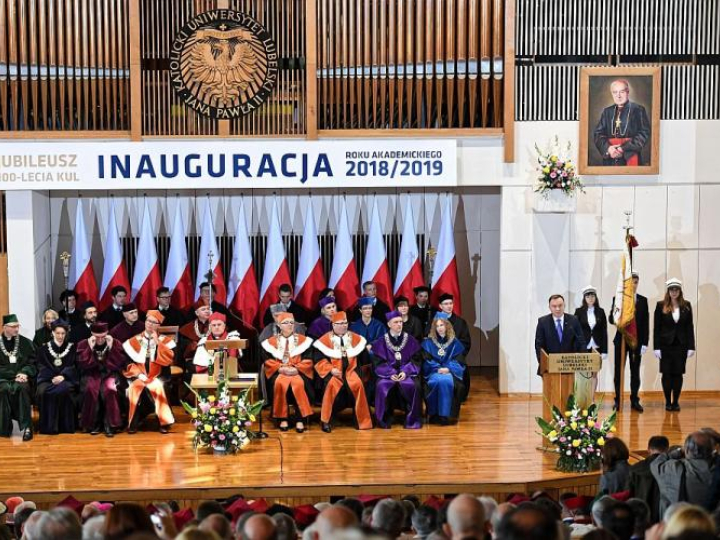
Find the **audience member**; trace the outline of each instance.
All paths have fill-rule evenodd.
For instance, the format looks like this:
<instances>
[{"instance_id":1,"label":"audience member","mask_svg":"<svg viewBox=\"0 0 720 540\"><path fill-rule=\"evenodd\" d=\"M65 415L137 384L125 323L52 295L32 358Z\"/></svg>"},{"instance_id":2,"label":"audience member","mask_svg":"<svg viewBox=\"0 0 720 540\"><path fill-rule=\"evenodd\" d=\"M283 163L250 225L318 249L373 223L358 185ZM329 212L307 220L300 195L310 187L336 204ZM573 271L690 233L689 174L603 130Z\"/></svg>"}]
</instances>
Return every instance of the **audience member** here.
<instances>
[{"instance_id":1,"label":"audience member","mask_svg":"<svg viewBox=\"0 0 720 540\"><path fill-rule=\"evenodd\" d=\"M276 533L277 540L297 540L298 533L295 522L293 518L284 513L275 513L272 517L276 527Z\"/></svg>"},{"instance_id":2,"label":"audience member","mask_svg":"<svg viewBox=\"0 0 720 540\"><path fill-rule=\"evenodd\" d=\"M128 503L119 503L114 506L107 515L105 523L104 534L106 540L122 540L133 533L144 532L155 535L155 529L149 515L143 507L136 504Z\"/></svg>"},{"instance_id":3,"label":"audience member","mask_svg":"<svg viewBox=\"0 0 720 540\"><path fill-rule=\"evenodd\" d=\"M249 518L244 524L241 535L241 540L276 540L277 536L277 531L274 520L267 515L258 513Z\"/></svg>"},{"instance_id":4,"label":"audience member","mask_svg":"<svg viewBox=\"0 0 720 540\"><path fill-rule=\"evenodd\" d=\"M629 457L629 450L623 441L616 437L607 440L602 450L603 472L600 479L600 494L613 494L625 490L628 482L630 468L628 463Z\"/></svg>"},{"instance_id":5,"label":"audience member","mask_svg":"<svg viewBox=\"0 0 720 540\"><path fill-rule=\"evenodd\" d=\"M355 498L344 498L334 504L338 505L343 506L349 509L356 515L358 524L362 521L364 506L361 501Z\"/></svg>"},{"instance_id":6,"label":"audience member","mask_svg":"<svg viewBox=\"0 0 720 540\"><path fill-rule=\"evenodd\" d=\"M405 509L401 502L393 499L386 498L378 502L373 509L371 525L381 533L393 539L398 537L402 532L405 519Z\"/></svg>"},{"instance_id":7,"label":"audience member","mask_svg":"<svg viewBox=\"0 0 720 540\"><path fill-rule=\"evenodd\" d=\"M516 508L516 505L508 502L505 502L498 505L496 509L493 513L491 518L489 521L489 532L493 540L498 538L498 532L499 526L501 522L505 515L512 511Z\"/></svg>"},{"instance_id":8,"label":"audience member","mask_svg":"<svg viewBox=\"0 0 720 540\"><path fill-rule=\"evenodd\" d=\"M344 506L335 505L325 509L320 512L313 527L315 530L315 540L325 540L332 537L335 532L339 530L359 525L355 514L351 510Z\"/></svg>"},{"instance_id":9,"label":"audience member","mask_svg":"<svg viewBox=\"0 0 720 540\"><path fill-rule=\"evenodd\" d=\"M23 532L23 536L24 540L42 540L39 531L38 525L40 520L46 513L45 511L36 511L28 517L25 523Z\"/></svg>"},{"instance_id":10,"label":"audience member","mask_svg":"<svg viewBox=\"0 0 720 540\"><path fill-rule=\"evenodd\" d=\"M592 520L596 527L600 528L604 528L604 525L602 521L602 517L608 509L617 503L617 501L606 495L601 497L594 502L592 506L591 514Z\"/></svg>"},{"instance_id":11,"label":"audience member","mask_svg":"<svg viewBox=\"0 0 720 540\"><path fill-rule=\"evenodd\" d=\"M473 538L479 540L483 540L487 532L484 505L475 497L468 494L461 494L454 498L448 507L447 516L447 522L443 528L447 536L453 540L469 539Z\"/></svg>"},{"instance_id":12,"label":"audience member","mask_svg":"<svg viewBox=\"0 0 720 540\"><path fill-rule=\"evenodd\" d=\"M515 509L509 512L504 516L497 529L497 538L503 540L559 540L559 529L557 523L549 516L547 512L533 503L523 503Z\"/></svg>"},{"instance_id":13,"label":"audience member","mask_svg":"<svg viewBox=\"0 0 720 540\"><path fill-rule=\"evenodd\" d=\"M641 461L631 466L628 479L627 487L630 492L631 497L639 498L646 502L650 510L649 524L653 524L660 520L660 492L657 482L653 476L650 467L651 463L657 458L657 456L668 451L669 443L667 437L661 436L652 436L648 442L648 456Z\"/></svg>"},{"instance_id":14,"label":"audience member","mask_svg":"<svg viewBox=\"0 0 720 540\"><path fill-rule=\"evenodd\" d=\"M673 539L684 533L692 532L707 533L713 534L716 532L715 525L713 520L706 510L698 506L688 505L676 511L667 522L663 530L662 539Z\"/></svg>"},{"instance_id":15,"label":"audience member","mask_svg":"<svg viewBox=\"0 0 720 540\"><path fill-rule=\"evenodd\" d=\"M99 514L89 518L84 524L82 528L82 536L83 540L104 540L103 529L105 525L106 515Z\"/></svg>"},{"instance_id":16,"label":"audience member","mask_svg":"<svg viewBox=\"0 0 720 540\"><path fill-rule=\"evenodd\" d=\"M713 458L713 441L707 434L698 431L691 434L685 439L684 452L675 451L659 455L651 464L651 471L658 484L660 492L660 511L664 511L672 503L684 501L702 506L708 505L711 499L711 493L713 474L712 466Z\"/></svg>"},{"instance_id":17,"label":"audience member","mask_svg":"<svg viewBox=\"0 0 720 540\"><path fill-rule=\"evenodd\" d=\"M214 513L209 515L200 522L198 529L205 532L214 532L220 540L233 540L233 533L231 523L224 515Z\"/></svg>"},{"instance_id":18,"label":"audience member","mask_svg":"<svg viewBox=\"0 0 720 540\"><path fill-rule=\"evenodd\" d=\"M627 502L632 511L634 519L634 529L632 537L635 540L644 539L646 530L651 526L650 515L650 509L648 504L643 500L639 498L630 498Z\"/></svg>"},{"instance_id":19,"label":"audience member","mask_svg":"<svg viewBox=\"0 0 720 540\"><path fill-rule=\"evenodd\" d=\"M178 535L175 538L175 540L219 540L220 537L213 531L202 531L197 527L193 526L185 529Z\"/></svg>"},{"instance_id":20,"label":"audience member","mask_svg":"<svg viewBox=\"0 0 720 540\"><path fill-rule=\"evenodd\" d=\"M634 519L632 509L627 503L618 501L613 505L611 505L604 509L601 519L603 528L611 532L620 540L630 540L634 532Z\"/></svg>"},{"instance_id":21,"label":"audience member","mask_svg":"<svg viewBox=\"0 0 720 540\"><path fill-rule=\"evenodd\" d=\"M38 537L44 540L82 540L82 527L78 515L71 509L64 507L57 507L43 514L37 524Z\"/></svg>"},{"instance_id":22,"label":"audience member","mask_svg":"<svg viewBox=\"0 0 720 540\"><path fill-rule=\"evenodd\" d=\"M416 508L411 517L412 528L415 534L414 538L421 540L425 540L437 527L437 510L429 506L421 505L420 507Z\"/></svg>"},{"instance_id":23,"label":"audience member","mask_svg":"<svg viewBox=\"0 0 720 540\"><path fill-rule=\"evenodd\" d=\"M21 538L23 533L23 529L26 521L36 510L34 503L27 501L16 507L14 514L13 527L14 533L17 538Z\"/></svg>"},{"instance_id":24,"label":"audience member","mask_svg":"<svg viewBox=\"0 0 720 540\"><path fill-rule=\"evenodd\" d=\"M197 521L202 522L206 518L211 515L216 514L225 515L225 511L223 507L219 502L212 500L200 502L196 514Z\"/></svg>"}]
</instances>

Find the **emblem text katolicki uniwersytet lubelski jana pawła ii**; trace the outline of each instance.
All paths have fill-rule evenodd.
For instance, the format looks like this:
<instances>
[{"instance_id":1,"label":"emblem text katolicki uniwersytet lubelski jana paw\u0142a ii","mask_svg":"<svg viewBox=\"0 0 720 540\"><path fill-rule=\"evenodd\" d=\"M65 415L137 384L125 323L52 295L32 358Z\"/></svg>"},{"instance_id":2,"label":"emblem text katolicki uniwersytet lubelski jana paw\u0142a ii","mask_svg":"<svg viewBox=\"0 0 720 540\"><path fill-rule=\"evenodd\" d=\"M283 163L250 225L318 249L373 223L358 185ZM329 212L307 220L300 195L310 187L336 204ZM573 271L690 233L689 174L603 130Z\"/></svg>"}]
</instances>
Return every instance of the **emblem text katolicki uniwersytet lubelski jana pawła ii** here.
<instances>
[{"instance_id":1,"label":"emblem text katolicki uniwersytet lubelski jana paw\u0142a ii","mask_svg":"<svg viewBox=\"0 0 720 540\"><path fill-rule=\"evenodd\" d=\"M172 45L170 61L171 82L176 92L185 104L201 114L220 119L231 119L249 114L262 105L276 85L278 72L278 56L275 42L265 27L249 15L232 10L218 9L198 14L185 24L177 34Z\"/></svg>"}]
</instances>

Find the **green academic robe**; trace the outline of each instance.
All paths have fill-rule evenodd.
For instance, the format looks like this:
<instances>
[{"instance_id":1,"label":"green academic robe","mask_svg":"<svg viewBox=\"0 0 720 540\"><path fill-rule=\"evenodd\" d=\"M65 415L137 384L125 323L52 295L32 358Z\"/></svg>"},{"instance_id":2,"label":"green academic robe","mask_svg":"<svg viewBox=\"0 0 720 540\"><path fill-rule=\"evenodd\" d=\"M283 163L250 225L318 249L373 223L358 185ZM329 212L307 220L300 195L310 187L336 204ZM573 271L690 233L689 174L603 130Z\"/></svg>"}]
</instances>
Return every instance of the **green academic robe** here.
<instances>
[{"instance_id":1,"label":"green academic robe","mask_svg":"<svg viewBox=\"0 0 720 540\"><path fill-rule=\"evenodd\" d=\"M12 432L12 419L18 420L19 428L23 430L31 426L31 382L37 373L35 362L35 351L31 341L23 336L18 336L19 341L15 362L0 348L0 436L9 437ZM15 340L7 341L0 335L6 350L12 355L16 345ZM21 373L27 375L28 383L19 383L15 381L16 376Z\"/></svg>"}]
</instances>

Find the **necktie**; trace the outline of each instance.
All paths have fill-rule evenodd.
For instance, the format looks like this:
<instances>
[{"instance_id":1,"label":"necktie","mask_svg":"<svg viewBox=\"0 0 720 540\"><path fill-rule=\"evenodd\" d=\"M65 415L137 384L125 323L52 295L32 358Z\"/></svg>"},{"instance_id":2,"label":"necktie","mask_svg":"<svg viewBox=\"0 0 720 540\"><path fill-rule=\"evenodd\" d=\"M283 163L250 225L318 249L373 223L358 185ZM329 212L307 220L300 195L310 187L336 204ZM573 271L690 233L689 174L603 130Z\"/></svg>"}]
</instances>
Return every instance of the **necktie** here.
<instances>
[{"instance_id":1,"label":"necktie","mask_svg":"<svg viewBox=\"0 0 720 540\"><path fill-rule=\"evenodd\" d=\"M557 319L556 322L556 329L558 337L559 342L562 343L563 335L563 331L562 327L561 320Z\"/></svg>"}]
</instances>

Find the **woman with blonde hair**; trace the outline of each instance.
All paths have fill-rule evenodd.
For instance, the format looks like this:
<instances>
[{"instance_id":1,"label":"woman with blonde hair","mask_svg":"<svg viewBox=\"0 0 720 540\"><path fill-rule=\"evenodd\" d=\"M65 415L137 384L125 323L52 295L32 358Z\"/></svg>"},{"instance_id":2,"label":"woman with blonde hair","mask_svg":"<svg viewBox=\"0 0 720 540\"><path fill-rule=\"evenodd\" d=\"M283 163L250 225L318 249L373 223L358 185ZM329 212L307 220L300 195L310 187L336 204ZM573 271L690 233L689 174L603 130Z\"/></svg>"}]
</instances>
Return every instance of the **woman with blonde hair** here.
<instances>
[{"instance_id":1,"label":"woman with blonde hair","mask_svg":"<svg viewBox=\"0 0 720 540\"><path fill-rule=\"evenodd\" d=\"M50 307L43 312L42 321L42 326L36 330L33 340L36 349L38 349L53 339L52 332L52 323L59 319L59 313Z\"/></svg>"},{"instance_id":2,"label":"woman with blonde hair","mask_svg":"<svg viewBox=\"0 0 720 540\"><path fill-rule=\"evenodd\" d=\"M695 352L695 340L692 308L689 302L684 299L681 280L672 278L666 282L666 292L664 300L657 303L654 314L654 353L660 362L660 366L666 411L680 411L679 398L681 392L687 359L693 356Z\"/></svg>"},{"instance_id":3,"label":"woman with blonde hair","mask_svg":"<svg viewBox=\"0 0 720 540\"><path fill-rule=\"evenodd\" d=\"M421 344L423 355L423 372L426 382L426 404L431 423L449 424L451 418L458 418L460 405L465 388L463 378L466 367L465 362L465 347L456 337L453 326L446 313L438 312L431 323L429 335Z\"/></svg>"},{"instance_id":4,"label":"woman with blonde hair","mask_svg":"<svg viewBox=\"0 0 720 540\"><path fill-rule=\"evenodd\" d=\"M716 530L715 525L712 518L708 512L699 506L689 505L683 507L676 511L668 521L663 530L662 536L662 540L667 540L678 537L684 533L702 533L715 534Z\"/></svg>"}]
</instances>

